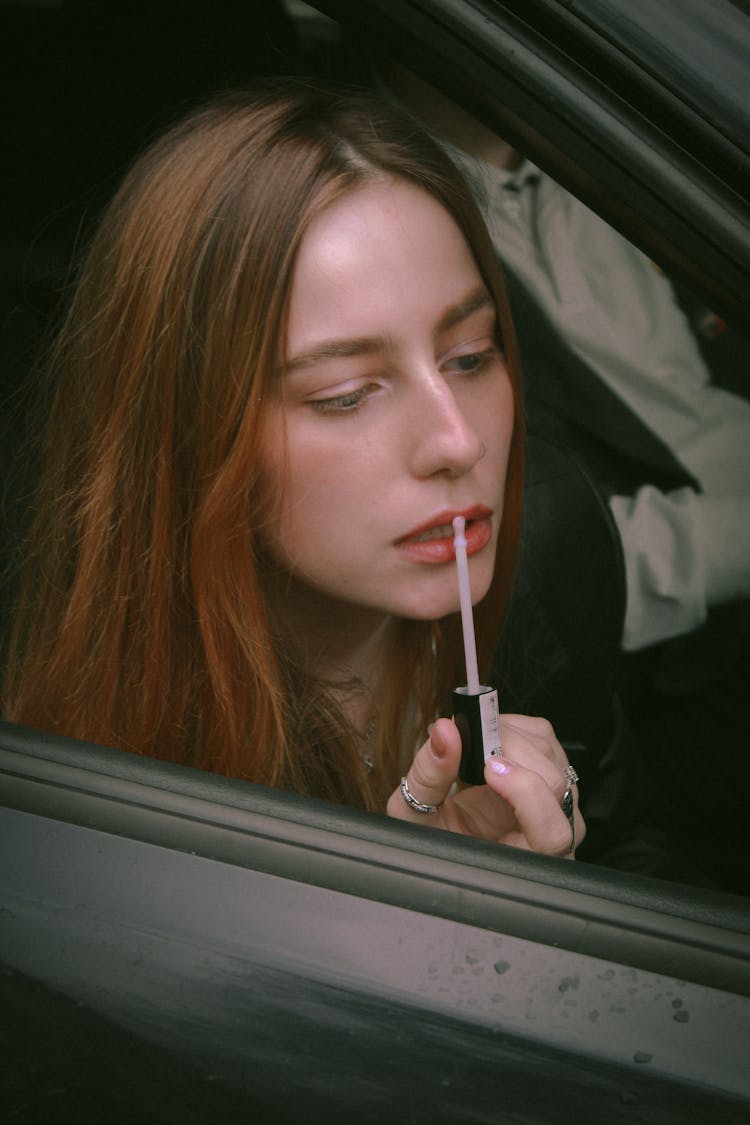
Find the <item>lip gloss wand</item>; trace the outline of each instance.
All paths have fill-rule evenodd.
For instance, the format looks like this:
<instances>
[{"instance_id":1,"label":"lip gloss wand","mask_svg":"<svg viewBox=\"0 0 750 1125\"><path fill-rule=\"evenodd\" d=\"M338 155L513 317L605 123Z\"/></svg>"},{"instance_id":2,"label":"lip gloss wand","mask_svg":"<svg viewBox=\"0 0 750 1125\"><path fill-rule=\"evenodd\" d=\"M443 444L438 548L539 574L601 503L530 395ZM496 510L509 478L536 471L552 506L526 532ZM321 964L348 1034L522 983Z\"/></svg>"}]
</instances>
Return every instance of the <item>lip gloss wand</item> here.
<instances>
[{"instance_id":1,"label":"lip gloss wand","mask_svg":"<svg viewBox=\"0 0 750 1125\"><path fill-rule=\"evenodd\" d=\"M484 780L484 763L492 756L499 756L502 752L499 724L499 706L496 688L479 683L474 627L469 578L464 517L458 516L453 519L454 541L466 666L467 684L453 690L454 720L461 736L462 755L459 775L462 781L472 784L482 784Z\"/></svg>"}]
</instances>

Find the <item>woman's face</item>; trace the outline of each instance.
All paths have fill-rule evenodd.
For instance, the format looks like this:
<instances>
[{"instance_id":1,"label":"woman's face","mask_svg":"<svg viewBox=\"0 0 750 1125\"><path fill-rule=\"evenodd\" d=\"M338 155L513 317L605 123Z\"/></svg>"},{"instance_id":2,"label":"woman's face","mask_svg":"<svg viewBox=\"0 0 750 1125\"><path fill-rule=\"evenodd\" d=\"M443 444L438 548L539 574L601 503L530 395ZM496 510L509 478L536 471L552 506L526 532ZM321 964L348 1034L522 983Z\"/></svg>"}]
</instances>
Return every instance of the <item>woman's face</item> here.
<instances>
[{"instance_id":1,"label":"woman's face","mask_svg":"<svg viewBox=\"0 0 750 1125\"><path fill-rule=\"evenodd\" d=\"M457 513L466 516L473 601L487 593L493 573L513 418L512 388L496 340L496 312L468 246L451 217L433 197L406 181L384 178L336 201L313 222L302 243L292 286L283 394L269 405L263 452L265 479L282 482L281 501L264 534L265 549L289 580L288 591L322 608L329 625L351 621L354 608L431 621L459 608L451 523Z\"/></svg>"}]
</instances>

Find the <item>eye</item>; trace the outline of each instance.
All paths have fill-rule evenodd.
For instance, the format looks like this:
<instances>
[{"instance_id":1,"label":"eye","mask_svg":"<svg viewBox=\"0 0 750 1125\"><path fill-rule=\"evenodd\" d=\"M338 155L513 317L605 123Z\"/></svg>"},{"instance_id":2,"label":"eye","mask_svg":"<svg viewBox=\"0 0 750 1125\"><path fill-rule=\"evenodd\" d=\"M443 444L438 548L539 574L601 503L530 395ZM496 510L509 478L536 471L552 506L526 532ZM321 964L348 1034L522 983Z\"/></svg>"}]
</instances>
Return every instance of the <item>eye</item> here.
<instances>
[{"instance_id":1,"label":"eye","mask_svg":"<svg viewBox=\"0 0 750 1125\"><path fill-rule=\"evenodd\" d=\"M344 413L356 411L364 401L372 393L373 388L369 383L353 390L327 398L309 400L309 404L319 413Z\"/></svg>"},{"instance_id":2,"label":"eye","mask_svg":"<svg viewBox=\"0 0 750 1125\"><path fill-rule=\"evenodd\" d=\"M443 365L448 372L464 375L478 374L491 364L501 358L497 348L493 346L484 350L471 352L452 357Z\"/></svg>"}]
</instances>

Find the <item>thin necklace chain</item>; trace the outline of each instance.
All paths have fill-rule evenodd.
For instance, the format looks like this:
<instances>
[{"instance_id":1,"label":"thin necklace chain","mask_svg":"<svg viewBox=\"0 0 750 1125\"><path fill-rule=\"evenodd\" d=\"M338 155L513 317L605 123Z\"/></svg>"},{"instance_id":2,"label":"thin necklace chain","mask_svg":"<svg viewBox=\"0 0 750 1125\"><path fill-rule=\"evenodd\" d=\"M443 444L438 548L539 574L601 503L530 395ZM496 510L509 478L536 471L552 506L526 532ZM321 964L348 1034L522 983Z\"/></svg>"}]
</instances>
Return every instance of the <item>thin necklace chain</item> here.
<instances>
[{"instance_id":1,"label":"thin necklace chain","mask_svg":"<svg viewBox=\"0 0 750 1125\"><path fill-rule=\"evenodd\" d=\"M369 774L373 774L375 769L375 762L369 751L377 728L378 712L376 708L371 717L365 732L361 737L362 741L361 755L365 765Z\"/></svg>"}]
</instances>

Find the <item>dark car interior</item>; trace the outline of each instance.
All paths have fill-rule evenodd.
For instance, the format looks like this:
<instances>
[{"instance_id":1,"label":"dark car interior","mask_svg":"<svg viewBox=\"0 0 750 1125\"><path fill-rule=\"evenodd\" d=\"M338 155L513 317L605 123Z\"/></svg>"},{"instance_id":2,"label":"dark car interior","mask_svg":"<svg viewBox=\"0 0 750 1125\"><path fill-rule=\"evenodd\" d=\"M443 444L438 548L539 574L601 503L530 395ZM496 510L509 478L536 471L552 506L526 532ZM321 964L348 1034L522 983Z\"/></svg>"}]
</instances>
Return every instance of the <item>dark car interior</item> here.
<instances>
[{"instance_id":1,"label":"dark car interior","mask_svg":"<svg viewBox=\"0 0 750 1125\"><path fill-rule=\"evenodd\" d=\"M697 1079L689 1070L700 1039L659 1068L642 1032L654 1018L643 995L663 991L670 1015L661 1038L686 1034L679 980L693 988L707 1038L718 1039L728 1011L739 1029L750 989L750 908L744 821L739 806L713 840L696 842L682 805L698 783L700 762L676 763L660 755L660 731L666 723L713 722L686 704L702 666L684 645L625 661L617 651L626 600L622 550L600 486L605 471L595 441L537 391L550 347L511 292L521 344L528 347L528 462L521 573L496 652L495 675L505 709L549 716L581 778L589 834L575 867L531 855L500 855L428 832L425 837L373 817L217 778L0 724L0 792L7 814L0 841L3 1006L4 1097L12 1121L336 1121L495 1121L500 1095L511 1121L568 1121L573 1104L584 1121L732 1122L746 1119L750 1087L738 1075L739 1040L721 1061L711 1055ZM0 233L0 467L3 475L1 627L5 630L13 599L13 572L34 474L25 439L36 410L35 362L70 293L76 256L124 171L139 149L188 109L214 93L266 75L303 73L358 83L368 76L373 52L391 48L388 4L371 3L350 22L344 4L307 5L270 0L169 0L131 5L78 0L0 3L1 124L6 171ZM607 218L663 256L690 301L720 309L730 326L712 360L719 380L748 396L743 286L750 292L749 224L744 225L735 263L721 258L734 203L706 231L699 200L665 217L633 198L630 213L607 188L617 173L605 158L599 182L586 166L595 137L562 144L551 103L523 116L534 90L508 85L503 108L460 85L466 67L457 4L414 4L397 52L427 77L444 76L446 87L596 207L606 197ZM288 900L314 912L310 931L323 943L327 911L359 936L375 908L420 918L404 924L404 953L433 948L455 974L446 1003L432 1004L428 988L341 975L326 951L284 961L287 933L269 929L263 952L242 942L247 909L235 898L250 892L281 918ZM450 922L480 945L489 933L528 943L531 972L559 974L558 999L573 1002L582 977L594 978L584 1035L565 1040L573 1009L533 1009L533 985L521 996L530 1020L509 1030L472 994L455 991L476 964L451 952ZM720 680L730 701L742 695L750 626L746 608L712 616L702 640L704 682ZM565 52L569 4L530 4L528 31ZM696 184L732 199L740 172L727 137L719 159ZM620 1003L622 1022L609 1053L599 1042L598 1013ZM611 995L613 964L634 975L619 997ZM413 1075L427 1072L441 1097L420 1097ZM601 66L593 35L575 65ZM738 713L730 731L740 754L748 741ZM442 35L455 35L455 66L445 65ZM67 848L80 859L79 872L54 863ZM222 918L238 928L233 945L218 929ZM523 31L519 4L501 5ZM701 158L699 130L683 146ZM177 948L179 968L167 981L169 957ZM107 892L108 877L123 889L118 897ZM537 1020L563 1030L541 1034ZM483 4L466 6L480 22Z\"/></svg>"}]
</instances>

